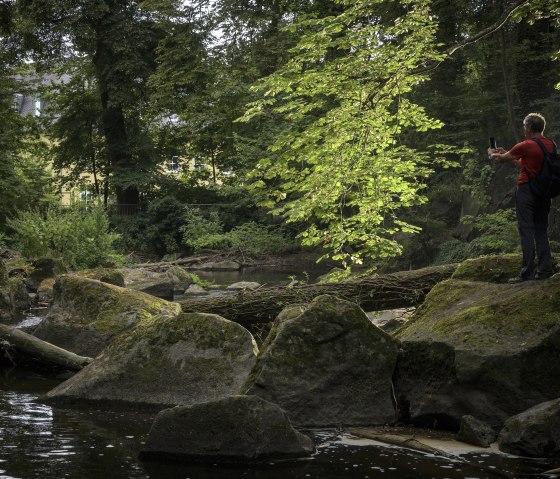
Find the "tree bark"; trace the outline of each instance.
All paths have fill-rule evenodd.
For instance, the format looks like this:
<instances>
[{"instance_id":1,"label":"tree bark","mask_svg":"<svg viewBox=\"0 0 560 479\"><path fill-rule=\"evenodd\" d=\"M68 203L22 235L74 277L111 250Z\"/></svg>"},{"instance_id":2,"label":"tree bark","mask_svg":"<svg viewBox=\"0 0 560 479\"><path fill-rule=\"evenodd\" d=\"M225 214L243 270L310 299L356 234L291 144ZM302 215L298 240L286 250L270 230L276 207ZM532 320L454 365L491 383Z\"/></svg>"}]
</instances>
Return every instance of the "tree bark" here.
<instances>
[{"instance_id":1,"label":"tree bark","mask_svg":"<svg viewBox=\"0 0 560 479\"><path fill-rule=\"evenodd\" d=\"M285 307L291 304L307 303L319 295L328 294L357 303L366 311L375 311L415 306L422 303L426 295L435 284L450 277L456 269L457 264L453 264L397 273L374 276L345 282L317 284L288 287L266 288L248 292L244 291L236 294L214 298L206 298L186 299L179 302L184 312L201 312L218 314L230 320L245 324L271 321Z\"/></svg>"},{"instance_id":2,"label":"tree bark","mask_svg":"<svg viewBox=\"0 0 560 479\"><path fill-rule=\"evenodd\" d=\"M10 364L14 366L24 365L29 366L34 366L43 370L67 370L78 371L91 362L92 358L84 357L80 356L39 339L20 330L1 324L0 325L0 364Z\"/></svg>"}]
</instances>

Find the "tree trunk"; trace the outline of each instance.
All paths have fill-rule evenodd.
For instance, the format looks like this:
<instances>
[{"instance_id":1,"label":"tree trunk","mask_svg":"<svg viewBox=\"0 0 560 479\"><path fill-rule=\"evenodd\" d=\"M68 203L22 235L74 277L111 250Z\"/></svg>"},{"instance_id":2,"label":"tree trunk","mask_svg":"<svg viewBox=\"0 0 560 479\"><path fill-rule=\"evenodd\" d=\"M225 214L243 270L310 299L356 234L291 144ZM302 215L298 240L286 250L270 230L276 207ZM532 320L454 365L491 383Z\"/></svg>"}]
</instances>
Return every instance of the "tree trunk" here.
<instances>
[{"instance_id":1,"label":"tree trunk","mask_svg":"<svg viewBox=\"0 0 560 479\"><path fill-rule=\"evenodd\" d=\"M339 283L316 284L290 287L267 288L214 298L206 298L186 299L179 302L184 312L201 312L218 314L230 320L245 324L271 321L285 307L291 304L307 303L319 295L328 294L357 303L366 311L375 311L415 306L422 303L426 295L435 284L450 277L458 266L453 264L383 275L375 276Z\"/></svg>"},{"instance_id":2,"label":"tree trunk","mask_svg":"<svg viewBox=\"0 0 560 479\"><path fill-rule=\"evenodd\" d=\"M15 366L23 365L36 367L42 370L67 370L78 371L91 362L91 358L83 357L58 347L50 343L39 339L20 330L1 324L0 325L0 364L9 364Z\"/></svg>"}]
</instances>

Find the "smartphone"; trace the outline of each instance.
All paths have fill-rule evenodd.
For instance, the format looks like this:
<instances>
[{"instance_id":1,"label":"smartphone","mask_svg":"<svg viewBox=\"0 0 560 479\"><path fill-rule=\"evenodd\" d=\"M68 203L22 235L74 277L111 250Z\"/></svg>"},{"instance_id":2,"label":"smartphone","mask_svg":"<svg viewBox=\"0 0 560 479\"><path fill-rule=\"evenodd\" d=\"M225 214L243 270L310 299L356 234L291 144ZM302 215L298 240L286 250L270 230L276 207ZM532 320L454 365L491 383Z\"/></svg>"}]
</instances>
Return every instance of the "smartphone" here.
<instances>
[{"instance_id":1,"label":"smartphone","mask_svg":"<svg viewBox=\"0 0 560 479\"><path fill-rule=\"evenodd\" d=\"M496 140L494 137L490 137L490 148L495 149L497 149Z\"/></svg>"}]
</instances>

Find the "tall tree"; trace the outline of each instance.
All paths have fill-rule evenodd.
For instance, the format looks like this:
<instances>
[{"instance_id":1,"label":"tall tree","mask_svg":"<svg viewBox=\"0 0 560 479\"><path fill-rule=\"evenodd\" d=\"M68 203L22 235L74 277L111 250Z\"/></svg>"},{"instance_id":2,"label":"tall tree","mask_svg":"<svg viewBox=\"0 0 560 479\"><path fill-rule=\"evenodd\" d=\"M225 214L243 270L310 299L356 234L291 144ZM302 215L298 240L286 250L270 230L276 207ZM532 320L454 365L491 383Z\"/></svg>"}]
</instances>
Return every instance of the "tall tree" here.
<instances>
[{"instance_id":1,"label":"tall tree","mask_svg":"<svg viewBox=\"0 0 560 479\"><path fill-rule=\"evenodd\" d=\"M16 4L20 20L20 35L38 65L52 65L68 59L85 57L91 66L101 112L101 124L105 145L109 176L119 204L137 204L139 200L139 187L149 174L153 161L151 146L141 122L141 113L145 100L145 83L154 66L154 50L161 33L153 16L141 8L141 2L130 0L17 0Z\"/></svg>"}]
</instances>

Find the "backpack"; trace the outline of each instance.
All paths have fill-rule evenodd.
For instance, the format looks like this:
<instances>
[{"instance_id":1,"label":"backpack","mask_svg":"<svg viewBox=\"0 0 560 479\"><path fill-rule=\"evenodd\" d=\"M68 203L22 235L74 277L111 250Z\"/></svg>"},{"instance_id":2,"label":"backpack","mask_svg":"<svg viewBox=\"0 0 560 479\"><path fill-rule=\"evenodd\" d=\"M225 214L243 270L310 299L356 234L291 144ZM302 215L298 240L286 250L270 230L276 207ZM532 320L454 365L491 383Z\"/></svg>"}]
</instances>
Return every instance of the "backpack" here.
<instances>
[{"instance_id":1,"label":"backpack","mask_svg":"<svg viewBox=\"0 0 560 479\"><path fill-rule=\"evenodd\" d=\"M550 154L543 143L539 138L534 137L531 139L538 144L544 155L543 165L538 175L533 178L531 178L529 184L534 194L542 198L553 198L560 195L560 155L558 155L556 145L553 141L553 152Z\"/></svg>"}]
</instances>

